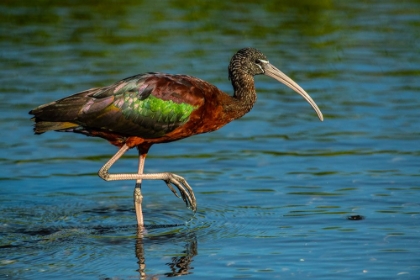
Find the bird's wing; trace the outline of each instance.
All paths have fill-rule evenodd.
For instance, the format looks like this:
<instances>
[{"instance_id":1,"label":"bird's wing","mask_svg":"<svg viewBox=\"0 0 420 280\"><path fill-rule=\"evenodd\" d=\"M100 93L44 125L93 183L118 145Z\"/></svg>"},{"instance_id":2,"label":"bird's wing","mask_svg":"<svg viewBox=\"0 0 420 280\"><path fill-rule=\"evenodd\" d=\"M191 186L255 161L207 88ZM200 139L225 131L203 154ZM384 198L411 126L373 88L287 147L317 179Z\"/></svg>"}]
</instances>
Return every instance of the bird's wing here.
<instances>
[{"instance_id":1,"label":"bird's wing","mask_svg":"<svg viewBox=\"0 0 420 280\"><path fill-rule=\"evenodd\" d=\"M39 107L31 111L37 121L76 123L82 129L100 130L128 136L139 136L145 138L154 138L159 137L185 124L194 110L203 104L204 100L200 88L202 81L195 82L194 78L178 75L169 75L157 73L148 73L127 78L107 87L88 90Z\"/></svg>"}]
</instances>

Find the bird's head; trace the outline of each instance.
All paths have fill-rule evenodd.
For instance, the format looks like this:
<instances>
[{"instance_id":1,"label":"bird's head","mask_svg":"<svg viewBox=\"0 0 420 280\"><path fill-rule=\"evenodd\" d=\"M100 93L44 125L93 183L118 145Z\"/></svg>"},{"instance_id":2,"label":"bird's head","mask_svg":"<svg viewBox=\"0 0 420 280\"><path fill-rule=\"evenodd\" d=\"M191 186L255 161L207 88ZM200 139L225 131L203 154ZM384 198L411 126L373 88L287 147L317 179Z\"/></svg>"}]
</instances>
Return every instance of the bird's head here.
<instances>
[{"instance_id":1,"label":"bird's head","mask_svg":"<svg viewBox=\"0 0 420 280\"><path fill-rule=\"evenodd\" d=\"M272 78L282 83L292 89L303 97L313 108L317 114L319 119L323 122L323 115L319 108L310 96L299 85L269 62L266 56L262 53L256 49L252 48L245 48L240 50L233 56L229 65L229 79L233 80L236 76L240 76L244 74L252 76L259 75L263 74Z\"/></svg>"},{"instance_id":2,"label":"bird's head","mask_svg":"<svg viewBox=\"0 0 420 280\"><path fill-rule=\"evenodd\" d=\"M244 72L252 76L263 74L266 73L262 67L264 62L269 62L265 55L256 49L252 48L243 48L236 53L232 58L230 62L229 69L229 76L230 80L237 72Z\"/></svg>"}]
</instances>

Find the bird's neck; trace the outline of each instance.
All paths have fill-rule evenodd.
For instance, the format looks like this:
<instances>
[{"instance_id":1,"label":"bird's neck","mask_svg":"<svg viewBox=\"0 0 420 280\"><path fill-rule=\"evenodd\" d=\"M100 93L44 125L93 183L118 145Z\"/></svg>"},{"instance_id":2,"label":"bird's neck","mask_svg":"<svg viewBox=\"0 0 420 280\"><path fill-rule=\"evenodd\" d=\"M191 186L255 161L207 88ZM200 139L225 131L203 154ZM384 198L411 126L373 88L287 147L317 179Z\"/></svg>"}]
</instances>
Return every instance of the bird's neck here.
<instances>
[{"instance_id":1,"label":"bird's neck","mask_svg":"<svg viewBox=\"0 0 420 280\"><path fill-rule=\"evenodd\" d=\"M232 98L233 101L227 109L230 111L233 110L234 118L236 119L241 117L251 110L257 98L254 83L254 76L244 73L240 73L242 74L238 74L231 78L232 85L234 89L234 94Z\"/></svg>"}]
</instances>

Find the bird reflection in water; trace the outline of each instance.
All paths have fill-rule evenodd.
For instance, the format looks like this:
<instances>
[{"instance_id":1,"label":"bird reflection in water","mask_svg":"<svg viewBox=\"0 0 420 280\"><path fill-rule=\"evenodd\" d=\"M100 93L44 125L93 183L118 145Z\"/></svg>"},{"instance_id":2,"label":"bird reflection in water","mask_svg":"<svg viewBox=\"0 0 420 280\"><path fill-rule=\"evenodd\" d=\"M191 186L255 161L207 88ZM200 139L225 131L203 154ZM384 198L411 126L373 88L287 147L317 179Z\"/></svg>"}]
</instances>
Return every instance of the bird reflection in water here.
<instances>
[{"instance_id":1,"label":"bird reflection in water","mask_svg":"<svg viewBox=\"0 0 420 280\"><path fill-rule=\"evenodd\" d=\"M172 272L169 273L165 273L166 276L177 276L189 274L191 273L190 270L194 268L191 265L194 255L195 257L198 253L197 248L197 241L195 238L185 245L185 249L183 252L183 256L174 257L172 258L172 262L166 264L170 267Z\"/></svg>"},{"instance_id":2,"label":"bird reflection in water","mask_svg":"<svg viewBox=\"0 0 420 280\"><path fill-rule=\"evenodd\" d=\"M150 236L146 238L144 236L144 230L138 230L136 242L135 247L135 253L138 260L138 271L140 275L140 279L158 279L158 275L146 275L146 262L144 246L146 240L154 242L159 241L159 243L164 242L172 242L176 241L177 243L181 240L185 242L185 249L177 256L171 258L171 262L165 264L170 267L170 272L164 273L165 276L170 277L185 275L193 273L190 271L194 268L191 265L194 256L198 254L197 246L197 242L195 234L180 235L179 233L173 234L169 234L161 236Z\"/></svg>"}]
</instances>

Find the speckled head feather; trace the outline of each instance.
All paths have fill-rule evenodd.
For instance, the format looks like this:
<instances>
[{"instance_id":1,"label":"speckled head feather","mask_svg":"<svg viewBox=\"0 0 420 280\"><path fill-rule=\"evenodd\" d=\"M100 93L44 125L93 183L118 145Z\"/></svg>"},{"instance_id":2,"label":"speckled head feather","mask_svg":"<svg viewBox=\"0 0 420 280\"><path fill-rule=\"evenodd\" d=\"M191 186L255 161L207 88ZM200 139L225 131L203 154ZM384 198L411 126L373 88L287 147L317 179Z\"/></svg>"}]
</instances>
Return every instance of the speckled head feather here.
<instances>
[{"instance_id":1,"label":"speckled head feather","mask_svg":"<svg viewBox=\"0 0 420 280\"><path fill-rule=\"evenodd\" d=\"M242 74L247 74L253 76L263 74L265 73L259 65L259 60L267 61L267 57L262 53L258 50L254 48L243 48L236 53L232 58L228 67L229 73L229 79L232 80L238 79Z\"/></svg>"},{"instance_id":2,"label":"speckled head feather","mask_svg":"<svg viewBox=\"0 0 420 280\"><path fill-rule=\"evenodd\" d=\"M244 111L247 112L252 108L257 98L255 89L254 84L254 76L257 75L264 74L263 68L259 65L260 61L267 61L267 57L255 48L243 48L236 53L232 58L228 67L229 73L229 78L231 82L234 89L234 97L245 102L241 105L244 105Z\"/></svg>"}]
</instances>

